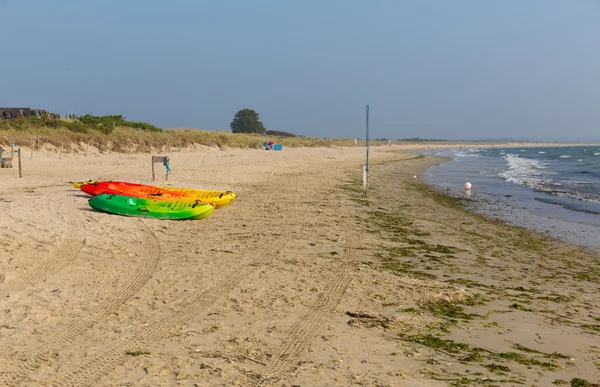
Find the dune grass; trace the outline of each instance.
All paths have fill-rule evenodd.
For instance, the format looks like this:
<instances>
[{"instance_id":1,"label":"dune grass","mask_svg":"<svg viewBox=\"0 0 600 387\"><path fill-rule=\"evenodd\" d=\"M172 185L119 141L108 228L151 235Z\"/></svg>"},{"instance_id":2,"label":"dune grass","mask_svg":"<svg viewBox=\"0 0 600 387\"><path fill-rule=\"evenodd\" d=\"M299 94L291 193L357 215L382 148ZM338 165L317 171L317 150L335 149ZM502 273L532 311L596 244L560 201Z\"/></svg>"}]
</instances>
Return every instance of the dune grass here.
<instances>
[{"instance_id":1,"label":"dune grass","mask_svg":"<svg viewBox=\"0 0 600 387\"><path fill-rule=\"evenodd\" d=\"M188 128L153 131L142 130L134 128L117 126L109 134L96 130L89 130L85 133L73 131L62 127L54 128L43 127L11 128L0 130L0 146L7 147L14 143L17 147L56 150L62 148L62 152L79 151L88 145L96 147L101 151L110 151L126 153L149 152L177 148L193 148L201 146L224 148L243 148L258 149L262 147L265 142L271 141L281 144L285 147L347 147L354 146L354 139L336 139L322 138L265 136L257 134L235 134L230 132L193 129ZM372 146L388 145L388 141L371 141ZM364 146L364 141L359 141L359 146Z\"/></svg>"}]
</instances>

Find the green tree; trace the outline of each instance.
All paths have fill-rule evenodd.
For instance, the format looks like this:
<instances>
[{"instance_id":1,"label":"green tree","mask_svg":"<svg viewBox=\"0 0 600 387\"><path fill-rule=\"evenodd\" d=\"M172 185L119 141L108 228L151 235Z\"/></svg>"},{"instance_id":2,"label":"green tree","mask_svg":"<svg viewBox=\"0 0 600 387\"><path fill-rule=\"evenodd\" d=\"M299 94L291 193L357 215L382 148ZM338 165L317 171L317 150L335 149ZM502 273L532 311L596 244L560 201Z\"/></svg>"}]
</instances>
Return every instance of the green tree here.
<instances>
[{"instance_id":1,"label":"green tree","mask_svg":"<svg viewBox=\"0 0 600 387\"><path fill-rule=\"evenodd\" d=\"M230 127L233 133L258 133L263 134L266 130L263 124L259 118L259 114L255 111L251 109L242 109L236 113L230 125Z\"/></svg>"}]
</instances>

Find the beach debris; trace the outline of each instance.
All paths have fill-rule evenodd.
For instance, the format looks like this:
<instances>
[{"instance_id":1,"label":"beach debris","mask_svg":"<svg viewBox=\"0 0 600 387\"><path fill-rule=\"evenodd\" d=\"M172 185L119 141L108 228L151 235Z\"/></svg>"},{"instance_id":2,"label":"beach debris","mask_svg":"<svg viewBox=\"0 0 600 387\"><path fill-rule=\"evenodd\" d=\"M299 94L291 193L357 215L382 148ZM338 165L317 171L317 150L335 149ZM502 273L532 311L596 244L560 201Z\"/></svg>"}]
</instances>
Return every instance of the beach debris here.
<instances>
[{"instance_id":1,"label":"beach debris","mask_svg":"<svg viewBox=\"0 0 600 387\"><path fill-rule=\"evenodd\" d=\"M390 317L383 316L381 315L377 316L370 314L362 312L355 312L347 311L345 314L353 318L348 321L348 325L353 326L363 326L369 328L381 328L385 330L392 329L398 327L402 324L401 320L394 316Z\"/></svg>"},{"instance_id":2,"label":"beach debris","mask_svg":"<svg viewBox=\"0 0 600 387\"><path fill-rule=\"evenodd\" d=\"M471 183L469 182L465 182L464 187L465 190L471 190Z\"/></svg>"}]
</instances>

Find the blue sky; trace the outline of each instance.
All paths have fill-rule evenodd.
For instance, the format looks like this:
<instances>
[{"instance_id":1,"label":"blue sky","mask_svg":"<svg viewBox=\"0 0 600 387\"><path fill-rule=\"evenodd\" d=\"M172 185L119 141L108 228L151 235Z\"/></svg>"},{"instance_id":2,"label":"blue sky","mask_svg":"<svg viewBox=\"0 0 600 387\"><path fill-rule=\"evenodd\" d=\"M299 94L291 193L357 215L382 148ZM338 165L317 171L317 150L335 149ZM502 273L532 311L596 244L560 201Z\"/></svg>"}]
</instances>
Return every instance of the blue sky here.
<instances>
[{"instance_id":1,"label":"blue sky","mask_svg":"<svg viewBox=\"0 0 600 387\"><path fill-rule=\"evenodd\" d=\"M3 16L0 31L4 43L0 57L0 106L24 106L49 109L59 113L123 114L130 120L147 121L164 128L179 127L228 130L235 111L246 107L258 111L266 128L313 136L364 138L364 104L370 104L372 137L398 138L411 137L467 139L507 137L538 140L600 140L600 0L508 0L320 1L244 0L216 1L120 1L30 0L25 3L0 0Z\"/></svg>"}]
</instances>

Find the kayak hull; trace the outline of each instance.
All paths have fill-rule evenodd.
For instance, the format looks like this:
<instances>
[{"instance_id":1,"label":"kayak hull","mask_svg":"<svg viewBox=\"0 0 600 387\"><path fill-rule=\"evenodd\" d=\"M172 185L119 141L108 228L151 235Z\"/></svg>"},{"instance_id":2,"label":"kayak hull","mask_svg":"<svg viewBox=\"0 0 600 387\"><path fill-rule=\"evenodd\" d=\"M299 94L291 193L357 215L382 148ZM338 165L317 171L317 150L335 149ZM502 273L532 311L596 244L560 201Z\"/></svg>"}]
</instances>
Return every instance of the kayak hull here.
<instances>
[{"instance_id":1,"label":"kayak hull","mask_svg":"<svg viewBox=\"0 0 600 387\"><path fill-rule=\"evenodd\" d=\"M176 202L142 198L136 198L122 195L110 194L100 194L88 200L90 206L95 209L105 212L121 215L161 219L181 220L202 219L208 217L213 211L215 206L211 203Z\"/></svg>"},{"instance_id":2,"label":"kayak hull","mask_svg":"<svg viewBox=\"0 0 600 387\"><path fill-rule=\"evenodd\" d=\"M126 182L110 181L104 181L102 182L89 182L80 186L81 190L92 196L103 194L113 194L150 199L158 199L168 201L208 203L212 203L218 208L231 203L237 198L237 194L230 191L220 191L189 189L183 188L153 186Z\"/></svg>"}]
</instances>

